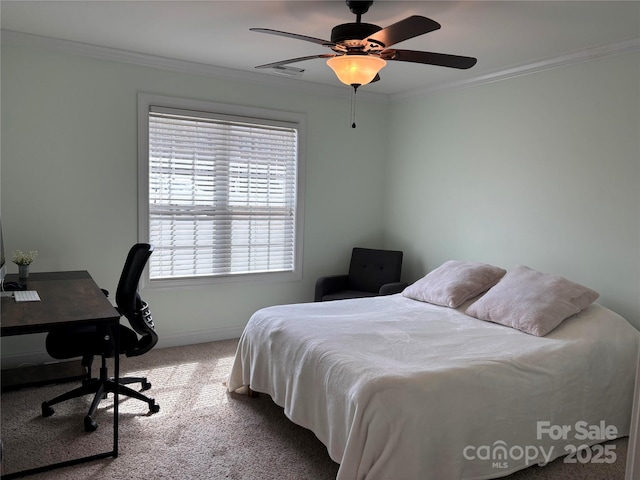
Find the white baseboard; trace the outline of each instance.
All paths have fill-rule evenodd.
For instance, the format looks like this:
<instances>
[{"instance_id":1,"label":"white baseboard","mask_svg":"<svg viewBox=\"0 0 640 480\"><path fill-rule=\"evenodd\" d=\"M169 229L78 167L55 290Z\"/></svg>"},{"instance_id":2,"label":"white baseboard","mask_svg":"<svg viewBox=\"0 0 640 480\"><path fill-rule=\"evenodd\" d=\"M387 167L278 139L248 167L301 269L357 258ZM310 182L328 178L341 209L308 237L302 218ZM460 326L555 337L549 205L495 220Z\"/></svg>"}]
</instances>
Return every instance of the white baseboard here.
<instances>
[{"instance_id":1,"label":"white baseboard","mask_svg":"<svg viewBox=\"0 0 640 480\"><path fill-rule=\"evenodd\" d=\"M182 346L230 339L239 338L243 330L243 327L222 327L212 329L187 332L166 336L162 336L159 340L155 348L165 348ZM13 368L27 366L40 365L57 361L49 356L44 348L25 352L21 352L16 354L2 355L1 362L1 368Z\"/></svg>"},{"instance_id":2,"label":"white baseboard","mask_svg":"<svg viewBox=\"0 0 640 480\"><path fill-rule=\"evenodd\" d=\"M245 327L222 327L213 329L187 332L166 336L162 336L159 340L156 348L164 348L182 346L230 339L239 338Z\"/></svg>"}]
</instances>

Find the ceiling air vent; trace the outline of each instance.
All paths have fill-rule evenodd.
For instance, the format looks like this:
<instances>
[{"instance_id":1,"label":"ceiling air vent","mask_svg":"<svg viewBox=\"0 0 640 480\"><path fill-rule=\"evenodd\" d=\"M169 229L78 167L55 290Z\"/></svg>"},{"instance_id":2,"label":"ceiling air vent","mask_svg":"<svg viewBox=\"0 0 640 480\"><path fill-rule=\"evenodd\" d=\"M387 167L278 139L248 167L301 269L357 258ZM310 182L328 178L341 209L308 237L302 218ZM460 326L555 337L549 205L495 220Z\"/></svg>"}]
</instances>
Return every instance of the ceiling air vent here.
<instances>
[{"instance_id":1,"label":"ceiling air vent","mask_svg":"<svg viewBox=\"0 0 640 480\"><path fill-rule=\"evenodd\" d=\"M284 76L293 77L301 77L305 70L299 68L288 66L273 66L272 69L273 73Z\"/></svg>"}]
</instances>

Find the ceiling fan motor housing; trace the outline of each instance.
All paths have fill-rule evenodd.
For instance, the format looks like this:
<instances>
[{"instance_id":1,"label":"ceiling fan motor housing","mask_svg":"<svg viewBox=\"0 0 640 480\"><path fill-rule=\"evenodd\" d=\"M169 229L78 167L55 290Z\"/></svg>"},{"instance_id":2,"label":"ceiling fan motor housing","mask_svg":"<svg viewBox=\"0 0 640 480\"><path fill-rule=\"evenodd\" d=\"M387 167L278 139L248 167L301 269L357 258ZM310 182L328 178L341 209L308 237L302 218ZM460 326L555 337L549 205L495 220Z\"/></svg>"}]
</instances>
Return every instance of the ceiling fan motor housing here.
<instances>
[{"instance_id":1,"label":"ceiling fan motor housing","mask_svg":"<svg viewBox=\"0 0 640 480\"><path fill-rule=\"evenodd\" d=\"M359 45L365 45L367 37L368 37L382 29L381 27L373 24L363 23L346 23L334 27L331 32L331 42L337 44L343 44L346 46L351 46L347 43L353 41Z\"/></svg>"}]
</instances>

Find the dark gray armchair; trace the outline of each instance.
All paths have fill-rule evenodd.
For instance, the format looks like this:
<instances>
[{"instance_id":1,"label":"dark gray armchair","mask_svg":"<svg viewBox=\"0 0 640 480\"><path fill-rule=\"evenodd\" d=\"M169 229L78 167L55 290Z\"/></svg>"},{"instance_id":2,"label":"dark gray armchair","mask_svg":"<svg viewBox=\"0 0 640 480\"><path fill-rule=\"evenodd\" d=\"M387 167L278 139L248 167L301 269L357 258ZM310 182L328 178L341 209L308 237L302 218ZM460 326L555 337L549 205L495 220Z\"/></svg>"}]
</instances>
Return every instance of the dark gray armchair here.
<instances>
[{"instance_id":1,"label":"dark gray armchair","mask_svg":"<svg viewBox=\"0 0 640 480\"><path fill-rule=\"evenodd\" d=\"M387 295L401 292L408 285L400 281L402 265L403 251L398 251L371 249L355 247L353 249L348 274L325 276L317 278L315 289L315 302L322 301Z\"/></svg>"}]
</instances>

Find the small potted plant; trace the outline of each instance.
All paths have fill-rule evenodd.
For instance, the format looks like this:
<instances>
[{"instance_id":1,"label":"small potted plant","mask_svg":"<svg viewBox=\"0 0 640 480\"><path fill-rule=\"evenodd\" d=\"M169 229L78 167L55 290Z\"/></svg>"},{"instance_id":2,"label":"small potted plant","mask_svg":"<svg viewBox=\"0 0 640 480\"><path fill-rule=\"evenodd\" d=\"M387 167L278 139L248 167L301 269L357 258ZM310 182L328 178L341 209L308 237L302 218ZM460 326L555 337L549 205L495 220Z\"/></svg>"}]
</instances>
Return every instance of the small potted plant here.
<instances>
[{"instance_id":1,"label":"small potted plant","mask_svg":"<svg viewBox=\"0 0 640 480\"><path fill-rule=\"evenodd\" d=\"M15 250L12 254L12 261L17 265L19 270L19 278L22 279L28 278L29 272L29 265L34 261L38 254L37 251L32 250L26 253L20 250Z\"/></svg>"}]
</instances>

